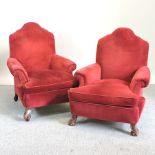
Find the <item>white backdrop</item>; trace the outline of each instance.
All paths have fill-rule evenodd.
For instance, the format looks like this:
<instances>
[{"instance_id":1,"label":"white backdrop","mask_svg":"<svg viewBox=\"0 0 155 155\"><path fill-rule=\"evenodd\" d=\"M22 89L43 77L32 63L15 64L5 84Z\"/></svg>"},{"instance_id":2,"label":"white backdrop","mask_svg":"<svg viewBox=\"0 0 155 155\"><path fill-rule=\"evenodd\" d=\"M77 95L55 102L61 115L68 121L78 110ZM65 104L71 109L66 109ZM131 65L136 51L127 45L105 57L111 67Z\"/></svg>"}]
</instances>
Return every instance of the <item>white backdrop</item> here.
<instances>
[{"instance_id":1,"label":"white backdrop","mask_svg":"<svg viewBox=\"0 0 155 155\"><path fill-rule=\"evenodd\" d=\"M150 43L149 60L149 66L152 72L151 79L151 83L155 83L155 10L155 0L6 0L4 1L0 0L0 85L6 85L13 84L13 79L11 74L10 74L6 65L6 62L9 55L9 44L8 39L9 35L21 27L24 23L32 21L39 23L43 27L54 33L56 42L56 47L57 53L71 59L77 63L78 69L94 62L95 59L97 40L103 36L110 33L118 27L129 27L134 30L135 33Z\"/></svg>"}]
</instances>

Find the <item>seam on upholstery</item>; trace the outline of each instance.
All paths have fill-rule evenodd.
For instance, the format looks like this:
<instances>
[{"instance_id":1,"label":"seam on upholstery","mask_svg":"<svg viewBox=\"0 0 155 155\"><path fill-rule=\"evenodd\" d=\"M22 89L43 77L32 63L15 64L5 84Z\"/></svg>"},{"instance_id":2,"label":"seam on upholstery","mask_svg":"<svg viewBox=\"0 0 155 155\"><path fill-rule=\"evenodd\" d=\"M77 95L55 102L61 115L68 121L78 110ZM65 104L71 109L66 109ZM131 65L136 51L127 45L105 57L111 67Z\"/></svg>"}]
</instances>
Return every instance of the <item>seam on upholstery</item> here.
<instances>
[{"instance_id":1,"label":"seam on upholstery","mask_svg":"<svg viewBox=\"0 0 155 155\"><path fill-rule=\"evenodd\" d=\"M138 104L136 104L133 106L123 106L117 105L105 104L95 103L85 102L81 101L83 102L79 101L76 101L70 100L71 102L75 102L73 103L70 104L77 104L79 103L75 103L77 102L86 104L100 106L113 107L127 108L135 107L138 107Z\"/></svg>"},{"instance_id":2,"label":"seam on upholstery","mask_svg":"<svg viewBox=\"0 0 155 155\"><path fill-rule=\"evenodd\" d=\"M24 91L24 94L40 94L50 92L54 92L58 91L59 93L60 90L64 90L68 91L69 88L61 88L63 89L59 89L55 90L57 89L53 90L49 90L43 91L34 92L34 91L30 93L28 92L25 93Z\"/></svg>"},{"instance_id":3,"label":"seam on upholstery","mask_svg":"<svg viewBox=\"0 0 155 155\"><path fill-rule=\"evenodd\" d=\"M134 98L129 97L117 96L113 98L125 98L132 99ZM95 95L93 96L97 95L96 96L109 97L109 96L100 95L96 94L90 94L91 95ZM70 90L70 93L74 93L83 95L82 93L76 92L71 92ZM85 95L89 95L89 94L85 94ZM136 94L135 95L138 97Z\"/></svg>"},{"instance_id":4,"label":"seam on upholstery","mask_svg":"<svg viewBox=\"0 0 155 155\"><path fill-rule=\"evenodd\" d=\"M37 88L49 86L47 87L52 86L55 84L58 84L56 83L53 84L45 85L36 86L30 87L26 87L24 84L24 89L30 89ZM63 82L61 83L66 83L67 82L67 83L71 82L71 83L75 80L69 80L69 81ZM26 82L26 84L27 84L27 83Z\"/></svg>"}]
</instances>

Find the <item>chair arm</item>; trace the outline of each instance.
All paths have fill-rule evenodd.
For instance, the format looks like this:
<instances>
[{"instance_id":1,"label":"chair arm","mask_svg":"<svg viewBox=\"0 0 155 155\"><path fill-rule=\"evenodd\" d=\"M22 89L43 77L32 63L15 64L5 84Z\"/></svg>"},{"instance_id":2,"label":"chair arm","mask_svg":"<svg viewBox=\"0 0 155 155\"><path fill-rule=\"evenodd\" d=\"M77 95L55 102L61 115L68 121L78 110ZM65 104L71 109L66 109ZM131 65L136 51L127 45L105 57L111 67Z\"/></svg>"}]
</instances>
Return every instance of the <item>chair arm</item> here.
<instances>
[{"instance_id":1,"label":"chair arm","mask_svg":"<svg viewBox=\"0 0 155 155\"><path fill-rule=\"evenodd\" d=\"M29 81L29 79L28 75L26 71L19 61L17 59L13 58L9 58L7 62L7 65L10 71L13 76L19 79L20 83L20 84L24 84Z\"/></svg>"},{"instance_id":2,"label":"chair arm","mask_svg":"<svg viewBox=\"0 0 155 155\"><path fill-rule=\"evenodd\" d=\"M79 82L79 86L82 86L93 83L94 82L101 79L101 68L99 64L95 63L96 64L92 64L81 69L76 71L75 75L74 75L76 80Z\"/></svg>"},{"instance_id":3,"label":"chair arm","mask_svg":"<svg viewBox=\"0 0 155 155\"><path fill-rule=\"evenodd\" d=\"M72 71L76 69L76 64L72 61L68 59L58 55L54 55L53 57L52 55L50 66L52 69L62 70L67 72L72 73Z\"/></svg>"},{"instance_id":4,"label":"chair arm","mask_svg":"<svg viewBox=\"0 0 155 155\"><path fill-rule=\"evenodd\" d=\"M139 68L134 75L131 81L130 85L130 89L133 91L139 88L136 87L138 87L143 88L147 86L149 84L150 78L150 71L148 67L146 66L142 66L144 67Z\"/></svg>"}]
</instances>

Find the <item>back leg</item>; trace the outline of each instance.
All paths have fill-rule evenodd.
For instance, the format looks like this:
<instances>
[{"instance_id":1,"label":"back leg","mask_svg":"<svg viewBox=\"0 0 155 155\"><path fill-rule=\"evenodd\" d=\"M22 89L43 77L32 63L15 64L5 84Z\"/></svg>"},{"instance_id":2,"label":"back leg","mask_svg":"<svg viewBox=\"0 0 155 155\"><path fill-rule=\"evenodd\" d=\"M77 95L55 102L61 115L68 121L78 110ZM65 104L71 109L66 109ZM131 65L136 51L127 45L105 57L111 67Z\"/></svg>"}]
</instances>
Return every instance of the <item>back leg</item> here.
<instances>
[{"instance_id":1,"label":"back leg","mask_svg":"<svg viewBox=\"0 0 155 155\"><path fill-rule=\"evenodd\" d=\"M18 97L17 94L15 94L14 99L15 103L16 102L18 101Z\"/></svg>"}]
</instances>

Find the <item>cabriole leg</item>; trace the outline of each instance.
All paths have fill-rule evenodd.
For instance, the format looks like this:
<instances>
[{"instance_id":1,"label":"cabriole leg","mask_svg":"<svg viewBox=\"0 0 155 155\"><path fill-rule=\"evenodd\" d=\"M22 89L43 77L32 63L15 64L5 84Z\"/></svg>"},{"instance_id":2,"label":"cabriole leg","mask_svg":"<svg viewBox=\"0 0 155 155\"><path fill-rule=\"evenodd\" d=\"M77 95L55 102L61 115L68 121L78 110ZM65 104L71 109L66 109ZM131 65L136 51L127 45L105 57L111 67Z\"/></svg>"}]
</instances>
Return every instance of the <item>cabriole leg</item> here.
<instances>
[{"instance_id":1,"label":"cabriole leg","mask_svg":"<svg viewBox=\"0 0 155 155\"><path fill-rule=\"evenodd\" d=\"M131 135L134 136L138 136L139 132L139 131L135 124L130 124L131 130Z\"/></svg>"},{"instance_id":2,"label":"cabriole leg","mask_svg":"<svg viewBox=\"0 0 155 155\"><path fill-rule=\"evenodd\" d=\"M73 126L75 126L77 121L77 115L72 114L72 118L69 120L68 125Z\"/></svg>"},{"instance_id":3,"label":"cabriole leg","mask_svg":"<svg viewBox=\"0 0 155 155\"><path fill-rule=\"evenodd\" d=\"M31 117L31 109L26 109L24 115L25 122L26 121L30 121Z\"/></svg>"}]
</instances>

